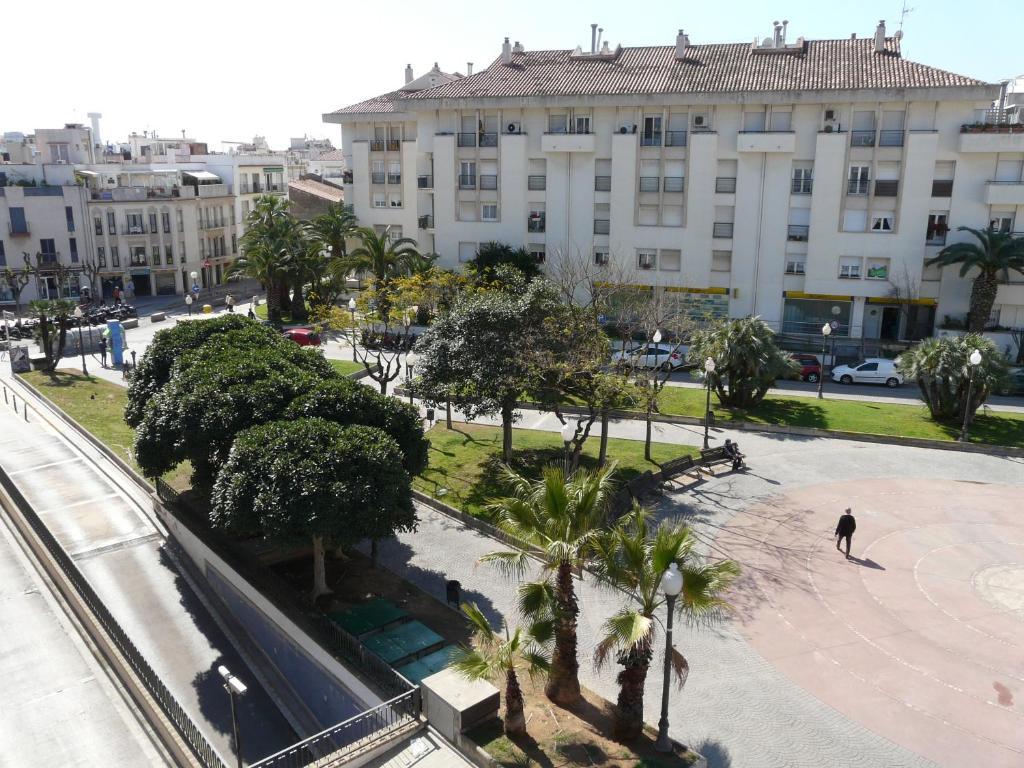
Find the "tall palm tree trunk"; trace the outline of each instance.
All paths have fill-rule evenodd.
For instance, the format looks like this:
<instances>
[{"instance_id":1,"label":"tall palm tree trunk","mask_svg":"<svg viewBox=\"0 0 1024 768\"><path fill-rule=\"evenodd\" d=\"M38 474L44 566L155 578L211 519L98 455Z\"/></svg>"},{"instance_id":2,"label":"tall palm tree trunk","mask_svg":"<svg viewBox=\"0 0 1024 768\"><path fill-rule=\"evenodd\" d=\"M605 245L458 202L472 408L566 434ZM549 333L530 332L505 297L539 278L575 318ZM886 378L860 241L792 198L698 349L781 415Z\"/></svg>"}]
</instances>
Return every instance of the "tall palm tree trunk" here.
<instances>
[{"instance_id":1,"label":"tall palm tree trunk","mask_svg":"<svg viewBox=\"0 0 1024 768\"><path fill-rule=\"evenodd\" d=\"M614 715L613 736L618 741L630 741L639 737L643 729L644 688L652 657L652 650L648 641L641 646L632 648L623 653L619 661L623 667L617 677L617 681L620 686Z\"/></svg>"},{"instance_id":2,"label":"tall palm tree trunk","mask_svg":"<svg viewBox=\"0 0 1024 768\"><path fill-rule=\"evenodd\" d=\"M282 311L290 314L292 302L288 283L287 279L279 279L275 280L277 288L279 305Z\"/></svg>"},{"instance_id":3,"label":"tall palm tree trunk","mask_svg":"<svg viewBox=\"0 0 1024 768\"><path fill-rule=\"evenodd\" d=\"M267 282L266 286L267 298L267 306L268 320L272 323L279 323L281 318L280 291L275 277Z\"/></svg>"},{"instance_id":4,"label":"tall palm tree trunk","mask_svg":"<svg viewBox=\"0 0 1024 768\"><path fill-rule=\"evenodd\" d=\"M601 412L601 431L598 464L598 468L602 468L606 465L607 455L609 418L609 411L606 409Z\"/></svg>"},{"instance_id":5,"label":"tall palm tree trunk","mask_svg":"<svg viewBox=\"0 0 1024 768\"><path fill-rule=\"evenodd\" d=\"M574 589L571 562L564 561L559 565L556 575L555 599L557 603L555 622L555 642L550 672L546 686L545 693L550 700L563 706L575 703L580 697L580 686L578 678L577 641L577 618L579 611Z\"/></svg>"},{"instance_id":6,"label":"tall palm tree trunk","mask_svg":"<svg viewBox=\"0 0 1024 768\"><path fill-rule=\"evenodd\" d=\"M303 280L297 277L293 284L293 294L291 310L291 315L293 320L299 322L306 322L308 319L308 313L305 306L304 287Z\"/></svg>"},{"instance_id":7,"label":"tall palm tree trunk","mask_svg":"<svg viewBox=\"0 0 1024 768\"><path fill-rule=\"evenodd\" d=\"M501 410L502 426L502 460L507 464L511 462L512 456L513 430L514 403L503 405Z\"/></svg>"},{"instance_id":8,"label":"tall palm tree trunk","mask_svg":"<svg viewBox=\"0 0 1024 768\"><path fill-rule=\"evenodd\" d=\"M524 699L515 669L509 669L506 673L505 708L506 709L503 727L505 735L521 735L526 733L526 723L524 709Z\"/></svg>"},{"instance_id":9,"label":"tall palm tree trunk","mask_svg":"<svg viewBox=\"0 0 1024 768\"><path fill-rule=\"evenodd\" d=\"M994 272L981 272L973 281L968 314L968 331L981 333L990 319L998 288L998 278Z\"/></svg>"}]
</instances>

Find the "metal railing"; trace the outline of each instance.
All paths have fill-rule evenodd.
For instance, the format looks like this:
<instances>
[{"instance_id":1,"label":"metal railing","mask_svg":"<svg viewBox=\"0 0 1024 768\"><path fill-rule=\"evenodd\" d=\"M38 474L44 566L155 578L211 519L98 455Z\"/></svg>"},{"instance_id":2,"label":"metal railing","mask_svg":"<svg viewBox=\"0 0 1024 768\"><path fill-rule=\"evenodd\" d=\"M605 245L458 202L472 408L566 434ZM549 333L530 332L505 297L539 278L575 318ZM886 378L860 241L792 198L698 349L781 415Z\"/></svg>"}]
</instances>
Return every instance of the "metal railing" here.
<instances>
[{"instance_id":1,"label":"metal railing","mask_svg":"<svg viewBox=\"0 0 1024 768\"><path fill-rule=\"evenodd\" d=\"M716 177L715 184L715 193L735 193L736 189L736 177Z\"/></svg>"},{"instance_id":2,"label":"metal railing","mask_svg":"<svg viewBox=\"0 0 1024 768\"><path fill-rule=\"evenodd\" d=\"M377 706L303 740L281 751L252 764L252 768L305 768L320 757L330 756L330 764L337 764L349 752L364 749L374 743L386 738L398 730L417 722L420 708L420 690L415 688Z\"/></svg>"},{"instance_id":3,"label":"metal railing","mask_svg":"<svg viewBox=\"0 0 1024 768\"><path fill-rule=\"evenodd\" d=\"M477 147L477 133L457 133L457 147Z\"/></svg>"},{"instance_id":4,"label":"metal railing","mask_svg":"<svg viewBox=\"0 0 1024 768\"><path fill-rule=\"evenodd\" d=\"M266 191L262 185L258 183L254 184L245 184L241 185L241 194L258 194Z\"/></svg>"},{"instance_id":5,"label":"metal railing","mask_svg":"<svg viewBox=\"0 0 1024 768\"><path fill-rule=\"evenodd\" d=\"M433 176L429 174L422 174L417 176L417 187L420 189L433 189Z\"/></svg>"},{"instance_id":6,"label":"metal railing","mask_svg":"<svg viewBox=\"0 0 1024 768\"><path fill-rule=\"evenodd\" d=\"M787 240L795 242L807 242L809 235L809 225L787 225Z\"/></svg>"},{"instance_id":7,"label":"metal railing","mask_svg":"<svg viewBox=\"0 0 1024 768\"><path fill-rule=\"evenodd\" d=\"M792 194L797 194L808 195L812 193L813 185L813 180L809 178L794 178L792 181L791 190Z\"/></svg>"},{"instance_id":8,"label":"metal railing","mask_svg":"<svg viewBox=\"0 0 1024 768\"><path fill-rule=\"evenodd\" d=\"M491 132L485 132L480 134L479 135L479 147L498 147L498 134Z\"/></svg>"},{"instance_id":9,"label":"metal railing","mask_svg":"<svg viewBox=\"0 0 1024 768\"><path fill-rule=\"evenodd\" d=\"M374 139L369 141L370 147L370 151L385 151L385 140L381 139Z\"/></svg>"},{"instance_id":10,"label":"metal railing","mask_svg":"<svg viewBox=\"0 0 1024 768\"><path fill-rule=\"evenodd\" d=\"M713 225L713 237L718 238L732 238L734 225L732 222L715 222Z\"/></svg>"},{"instance_id":11,"label":"metal railing","mask_svg":"<svg viewBox=\"0 0 1024 768\"><path fill-rule=\"evenodd\" d=\"M610 220L606 219L594 219L594 234L607 235L610 233Z\"/></svg>"},{"instance_id":12,"label":"metal railing","mask_svg":"<svg viewBox=\"0 0 1024 768\"><path fill-rule=\"evenodd\" d=\"M400 151L401 145L401 139L387 139L386 142L386 151Z\"/></svg>"},{"instance_id":13,"label":"metal railing","mask_svg":"<svg viewBox=\"0 0 1024 768\"><path fill-rule=\"evenodd\" d=\"M394 185L401 183L402 175L401 173L387 173L387 183Z\"/></svg>"},{"instance_id":14,"label":"metal railing","mask_svg":"<svg viewBox=\"0 0 1024 768\"><path fill-rule=\"evenodd\" d=\"M20 513L89 609L110 640L188 745L200 763L208 768L226 768L214 749L152 668L149 663L117 622L73 561L5 472L0 471L0 483Z\"/></svg>"},{"instance_id":15,"label":"metal railing","mask_svg":"<svg viewBox=\"0 0 1024 768\"><path fill-rule=\"evenodd\" d=\"M877 144L881 147L902 147L904 144L904 130L880 130Z\"/></svg>"},{"instance_id":16,"label":"metal railing","mask_svg":"<svg viewBox=\"0 0 1024 768\"><path fill-rule=\"evenodd\" d=\"M543 233L546 229L546 219L543 215L538 217L530 216L528 218L528 232L537 233Z\"/></svg>"},{"instance_id":17,"label":"metal railing","mask_svg":"<svg viewBox=\"0 0 1024 768\"><path fill-rule=\"evenodd\" d=\"M679 131L670 130L665 132L665 147L685 147L687 144L687 131L683 130Z\"/></svg>"},{"instance_id":18,"label":"metal railing","mask_svg":"<svg viewBox=\"0 0 1024 768\"><path fill-rule=\"evenodd\" d=\"M127 223L127 221L122 230L122 234L130 234L134 235L141 234L146 234L146 225L141 223L137 224Z\"/></svg>"},{"instance_id":19,"label":"metal railing","mask_svg":"<svg viewBox=\"0 0 1024 768\"><path fill-rule=\"evenodd\" d=\"M664 192L671 193L682 193L684 189L684 177L663 177L663 186Z\"/></svg>"},{"instance_id":20,"label":"metal railing","mask_svg":"<svg viewBox=\"0 0 1024 768\"><path fill-rule=\"evenodd\" d=\"M609 192L611 189L611 176L595 176L595 191Z\"/></svg>"},{"instance_id":21,"label":"metal railing","mask_svg":"<svg viewBox=\"0 0 1024 768\"><path fill-rule=\"evenodd\" d=\"M646 134L641 134L641 138L640 140L641 146L662 146L662 135L660 131L656 133Z\"/></svg>"},{"instance_id":22,"label":"metal railing","mask_svg":"<svg viewBox=\"0 0 1024 768\"><path fill-rule=\"evenodd\" d=\"M876 180L874 193L876 197L896 197L898 194L899 180Z\"/></svg>"},{"instance_id":23,"label":"metal railing","mask_svg":"<svg viewBox=\"0 0 1024 768\"><path fill-rule=\"evenodd\" d=\"M460 174L458 178L458 183L459 189L467 189L472 190L476 189L476 176L471 174Z\"/></svg>"},{"instance_id":24,"label":"metal railing","mask_svg":"<svg viewBox=\"0 0 1024 768\"><path fill-rule=\"evenodd\" d=\"M386 174L383 172L371 172L371 183L376 184L384 184L386 179Z\"/></svg>"},{"instance_id":25,"label":"metal railing","mask_svg":"<svg viewBox=\"0 0 1024 768\"><path fill-rule=\"evenodd\" d=\"M546 175L530 175L528 178L528 190L536 191L545 190L546 188Z\"/></svg>"},{"instance_id":26,"label":"metal railing","mask_svg":"<svg viewBox=\"0 0 1024 768\"><path fill-rule=\"evenodd\" d=\"M869 183L869 179L848 179L848 194L853 195L865 195L868 193Z\"/></svg>"},{"instance_id":27,"label":"metal railing","mask_svg":"<svg viewBox=\"0 0 1024 768\"><path fill-rule=\"evenodd\" d=\"M433 228L433 215L421 215L418 219L418 225L419 229L428 229Z\"/></svg>"},{"instance_id":28,"label":"metal railing","mask_svg":"<svg viewBox=\"0 0 1024 768\"><path fill-rule=\"evenodd\" d=\"M641 176L639 180L639 186L640 192L653 192L655 193L659 191L660 183L660 177L656 176L652 177L645 177Z\"/></svg>"},{"instance_id":29,"label":"metal railing","mask_svg":"<svg viewBox=\"0 0 1024 768\"><path fill-rule=\"evenodd\" d=\"M479 189L484 190L496 190L498 187L498 179L497 175L489 174L487 175L479 175Z\"/></svg>"},{"instance_id":30,"label":"metal railing","mask_svg":"<svg viewBox=\"0 0 1024 768\"><path fill-rule=\"evenodd\" d=\"M930 231L926 233L926 245L933 246L941 246L946 244L947 233L945 232Z\"/></svg>"},{"instance_id":31,"label":"metal railing","mask_svg":"<svg viewBox=\"0 0 1024 768\"><path fill-rule=\"evenodd\" d=\"M129 258L129 266L148 266L148 260L146 256L131 255Z\"/></svg>"},{"instance_id":32,"label":"metal railing","mask_svg":"<svg viewBox=\"0 0 1024 768\"><path fill-rule=\"evenodd\" d=\"M869 130L855 130L851 131L851 146L858 147L871 147L875 146L876 133L874 129Z\"/></svg>"}]
</instances>

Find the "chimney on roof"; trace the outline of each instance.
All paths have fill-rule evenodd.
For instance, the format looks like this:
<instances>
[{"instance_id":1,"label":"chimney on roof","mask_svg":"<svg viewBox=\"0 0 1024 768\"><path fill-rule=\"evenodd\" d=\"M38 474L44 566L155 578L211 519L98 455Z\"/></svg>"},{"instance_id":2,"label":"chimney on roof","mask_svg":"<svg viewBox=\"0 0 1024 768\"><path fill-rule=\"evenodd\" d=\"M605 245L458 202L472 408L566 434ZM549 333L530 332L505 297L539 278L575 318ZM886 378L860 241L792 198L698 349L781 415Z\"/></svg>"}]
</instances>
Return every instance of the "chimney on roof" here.
<instances>
[{"instance_id":1,"label":"chimney on roof","mask_svg":"<svg viewBox=\"0 0 1024 768\"><path fill-rule=\"evenodd\" d=\"M788 24L788 20L782 20L782 26L781 41L783 47L786 43L786 36Z\"/></svg>"},{"instance_id":2,"label":"chimney on roof","mask_svg":"<svg viewBox=\"0 0 1024 768\"><path fill-rule=\"evenodd\" d=\"M782 28L779 22L776 19L773 23L773 48L779 48L781 44L781 30Z\"/></svg>"},{"instance_id":3,"label":"chimney on roof","mask_svg":"<svg viewBox=\"0 0 1024 768\"><path fill-rule=\"evenodd\" d=\"M414 78L413 70L411 64L407 64L407 66L405 69L405 84L411 83Z\"/></svg>"},{"instance_id":4,"label":"chimney on roof","mask_svg":"<svg viewBox=\"0 0 1024 768\"><path fill-rule=\"evenodd\" d=\"M856 32L852 32L850 36L850 40L855 40L857 39L857 35Z\"/></svg>"},{"instance_id":5,"label":"chimney on roof","mask_svg":"<svg viewBox=\"0 0 1024 768\"><path fill-rule=\"evenodd\" d=\"M467 76L471 76L473 73L473 62L467 62Z\"/></svg>"},{"instance_id":6,"label":"chimney on roof","mask_svg":"<svg viewBox=\"0 0 1024 768\"><path fill-rule=\"evenodd\" d=\"M597 51L597 31L598 23L591 23L591 30L592 31L591 38L591 46L590 53L594 55Z\"/></svg>"},{"instance_id":7,"label":"chimney on roof","mask_svg":"<svg viewBox=\"0 0 1024 768\"><path fill-rule=\"evenodd\" d=\"M525 49L523 45L520 41L515 41L513 48L513 53L517 53L520 54L525 52Z\"/></svg>"},{"instance_id":8,"label":"chimney on roof","mask_svg":"<svg viewBox=\"0 0 1024 768\"><path fill-rule=\"evenodd\" d=\"M880 20L874 36L874 50L876 53L880 53L884 52L886 35L885 22L884 20Z\"/></svg>"},{"instance_id":9,"label":"chimney on roof","mask_svg":"<svg viewBox=\"0 0 1024 768\"><path fill-rule=\"evenodd\" d=\"M675 46L675 60L682 60L686 58L687 52L687 38L683 29L679 29L677 34Z\"/></svg>"},{"instance_id":10,"label":"chimney on roof","mask_svg":"<svg viewBox=\"0 0 1024 768\"><path fill-rule=\"evenodd\" d=\"M510 65L512 61L512 55L511 46L509 42L509 38L505 37L503 41L501 58L504 65Z\"/></svg>"}]
</instances>

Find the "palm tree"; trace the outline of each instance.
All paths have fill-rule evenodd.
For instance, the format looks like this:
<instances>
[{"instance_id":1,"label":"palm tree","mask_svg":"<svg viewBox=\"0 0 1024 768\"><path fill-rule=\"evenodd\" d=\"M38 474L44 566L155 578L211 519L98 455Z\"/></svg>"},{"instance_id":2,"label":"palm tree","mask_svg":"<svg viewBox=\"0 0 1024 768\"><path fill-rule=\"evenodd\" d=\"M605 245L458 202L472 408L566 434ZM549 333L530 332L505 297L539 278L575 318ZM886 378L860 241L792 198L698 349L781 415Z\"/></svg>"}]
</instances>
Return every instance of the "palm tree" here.
<instances>
[{"instance_id":1,"label":"palm tree","mask_svg":"<svg viewBox=\"0 0 1024 768\"><path fill-rule=\"evenodd\" d=\"M288 285L293 268L293 260L302 247L302 225L288 212L288 200L272 195L265 195L256 199L254 207L246 218L246 230L241 239L241 254L228 270L229 277L246 276L260 281L267 290L268 316L271 322L281 322L281 299L287 295Z\"/></svg>"},{"instance_id":2,"label":"palm tree","mask_svg":"<svg viewBox=\"0 0 1024 768\"><path fill-rule=\"evenodd\" d=\"M964 242L954 243L942 249L938 255L926 261L926 265L950 266L960 265L960 277L965 277L969 271L976 268L979 272L973 279L968 316L968 331L981 333L988 322L996 296L1000 279L1004 282L1008 281L1011 269L1024 273L1024 239L1014 236L1010 233L998 231L992 227L983 230L961 226L957 230L969 232L978 243Z\"/></svg>"},{"instance_id":3,"label":"palm tree","mask_svg":"<svg viewBox=\"0 0 1024 768\"><path fill-rule=\"evenodd\" d=\"M332 303L345 286L348 275L353 271L354 265L348 254L348 241L356 237L358 229L358 220L353 211L352 206L331 205L327 212L315 218L312 222L313 232L323 243L327 252L327 257L323 264L324 269L320 276L317 293L325 294L329 300L324 303ZM330 282L330 286L323 285Z\"/></svg>"},{"instance_id":4,"label":"palm tree","mask_svg":"<svg viewBox=\"0 0 1024 768\"><path fill-rule=\"evenodd\" d=\"M542 580L521 584L519 591L520 608L525 615L535 616L549 609L554 619L554 649L551 670L545 692L553 702L564 705L577 701L580 696L577 653L577 618L579 610L573 582L573 570L582 566L604 521L607 504L611 499L613 466L596 472L579 471L567 480L560 468L550 467L545 469L540 480L532 481L517 474L505 465L504 475L511 492L509 496L492 500L486 507L497 517L497 527L530 550L498 551L487 554L480 561L495 564L508 576L521 579L533 561L531 555L542 560Z\"/></svg>"},{"instance_id":5,"label":"palm tree","mask_svg":"<svg viewBox=\"0 0 1024 768\"><path fill-rule=\"evenodd\" d=\"M599 537L595 548L594 567L600 582L631 595L632 601L607 620L603 626L603 636L595 650L594 659L599 670L613 655L623 668L616 679L620 686L615 711L613 737L626 742L639 736L643 728L643 705L645 681L652 661L660 616L666 599L660 587L662 575L675 562L683 576L683 589L676 602L677 611L686 618L704 620L716 617L728 606L722 596L738 575L740 569L732 560L708 564L699 561L694 550L696 542L689 528L680 524L664 524L652 530L647 510L637 506L612 529ZM684 684L688 666L682 655L674 652L673 665L679 686Z\"/></svg>"},{"instance_id":6,"label":"palm tree","mask_svg":"<svg viewBox=\"0 0 1024 768\"><path fill-rule=\"evenodd\" d=\"M350 255L356 270L370 272L378 283L385 283L391 278L405 274L408 270L409 260L419 256L415 239L405 237L396 239L392 238L390 226L379 234L372 228L365 227L357 229L356 236L361 240L361 245L353 250Z\"/></svg>"},{"instance_id":7,"label":"palm tree","mask_svg":"<svg viewBox=\"0 0 1024 768\"><path fill-rule=\"evenodd\" d=\"M505 715L503 724L505 735L525 734L524 700L518 676L520 671L525 671L533 679L547 674L550 668L550 661L544 649L551 625L536 624L526 629L518 627L510 634L507 625L503 625L504 637L493 629L486 617L475 603L462 604L462 609L470 622L476 647L461 647L455 654L450 666L468 680L491 680L500 675L505 676Z\"/></svg>"}]
</instances>

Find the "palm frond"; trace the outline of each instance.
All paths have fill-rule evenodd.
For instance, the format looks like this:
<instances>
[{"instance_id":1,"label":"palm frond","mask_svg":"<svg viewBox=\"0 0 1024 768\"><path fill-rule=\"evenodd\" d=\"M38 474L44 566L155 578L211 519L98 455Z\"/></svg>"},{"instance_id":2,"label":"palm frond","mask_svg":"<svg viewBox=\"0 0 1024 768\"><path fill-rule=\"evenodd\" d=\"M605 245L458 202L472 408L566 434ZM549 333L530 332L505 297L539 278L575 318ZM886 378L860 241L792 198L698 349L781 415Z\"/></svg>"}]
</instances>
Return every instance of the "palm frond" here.
<instances>
[{"instance_id":1,"label":"palm frond","mask_svg":"<svg viewBox=\"0 0 1024 768\"><path fill-rule=\"evenodd\" d=\"M506 578L520 578L526 573L529 563L529 557L525 551L499 551L486 554L480 557L479 562L494 565Z\"/></svg>"}]
</instances>

